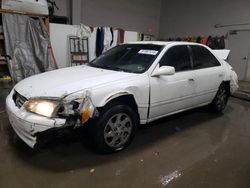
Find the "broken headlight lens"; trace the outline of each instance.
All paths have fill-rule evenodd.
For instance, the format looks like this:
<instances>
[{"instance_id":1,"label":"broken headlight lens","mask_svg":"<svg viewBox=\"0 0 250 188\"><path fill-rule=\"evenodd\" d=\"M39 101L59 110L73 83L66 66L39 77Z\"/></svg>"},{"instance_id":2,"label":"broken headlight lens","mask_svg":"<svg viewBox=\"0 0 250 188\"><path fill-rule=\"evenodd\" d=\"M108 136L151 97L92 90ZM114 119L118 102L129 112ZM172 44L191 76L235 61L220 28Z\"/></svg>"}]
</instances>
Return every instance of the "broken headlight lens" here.
<instances>
[{"instance_id":1,"label":"broken headlight lens","mask_svg":"<svg viewBox=\"0 0 250 188\"><path fill-rule=\"evenodd\" d=\"M59 106L60 102L60 101L53 100L41 99L32 99L28 101L24 104L25 109L29 111L46 117L53 117Z\"/></svg>"},{"instance_id":2,"label":"broken headlight lens","mask_svg":"<svg viewBox=\"0 0 250 188\"><path fill-rule=\"evenodd\" d=\"M96 108L92 102L92 100L88 97L86 97L83 101L81 105L80 106L80 111L81 117L80 121L82 125L83 124L86 123L89 119L94 117L98 115L98 112Z\"/></svg>"}]
</instances>

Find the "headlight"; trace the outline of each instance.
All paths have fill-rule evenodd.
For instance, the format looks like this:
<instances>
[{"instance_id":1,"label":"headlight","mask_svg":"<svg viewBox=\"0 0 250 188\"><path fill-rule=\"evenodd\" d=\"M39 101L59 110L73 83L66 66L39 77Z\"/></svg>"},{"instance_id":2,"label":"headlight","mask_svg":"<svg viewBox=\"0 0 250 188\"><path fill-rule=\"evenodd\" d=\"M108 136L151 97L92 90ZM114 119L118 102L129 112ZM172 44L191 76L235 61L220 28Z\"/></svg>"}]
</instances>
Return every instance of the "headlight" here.
<instances>
[{"instance_id":1,"label":"headlight","mask_svg":"<svg viewBox=\"0 0 250 188\"><path fill-rule=\"evenodd\" d=\"M28 101L24 104L24 106L28 111L44 116L48 117L52 117L56 114L55 113L59 106L60 102L55 100L39 99L32 99Z\"/></svg>"}]
</instances>

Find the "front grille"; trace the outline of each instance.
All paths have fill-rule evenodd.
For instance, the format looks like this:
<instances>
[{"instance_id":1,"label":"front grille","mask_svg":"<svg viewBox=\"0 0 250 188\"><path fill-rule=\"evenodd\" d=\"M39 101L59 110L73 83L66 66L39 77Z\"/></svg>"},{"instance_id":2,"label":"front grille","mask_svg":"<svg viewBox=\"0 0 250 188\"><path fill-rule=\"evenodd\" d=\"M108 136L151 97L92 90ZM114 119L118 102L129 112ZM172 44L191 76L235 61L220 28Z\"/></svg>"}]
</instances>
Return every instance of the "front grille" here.
<instances>
[{"instance_id":1,"label":"front grille","mask_svg":"<svg viewBox=\"0 0 250 188\"><path fill-rule=\"evenodd\" d=\"M13 99L15 103L18 108L21 108L27 100L24 96L20 95L19 93L15 91L14 96L13 94Z\"/></svg>"}]
</instances>

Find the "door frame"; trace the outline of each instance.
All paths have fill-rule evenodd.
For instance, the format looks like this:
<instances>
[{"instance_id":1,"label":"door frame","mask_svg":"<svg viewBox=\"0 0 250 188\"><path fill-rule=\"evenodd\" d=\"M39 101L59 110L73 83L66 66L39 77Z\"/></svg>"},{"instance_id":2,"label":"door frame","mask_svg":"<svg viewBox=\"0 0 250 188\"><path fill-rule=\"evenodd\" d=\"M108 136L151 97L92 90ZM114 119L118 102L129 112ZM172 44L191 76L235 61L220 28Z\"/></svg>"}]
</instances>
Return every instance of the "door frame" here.
<instances>
[{"instance_id":1,"label":"door frame","mask_svg":"<svg viewBox=\"0 0 250 188\"><path fill-rule=\"evenodd\" d=\"M249 47L247 55L246 65L245 66L244 75L241 77L243 77L242 81L246 81L248 78L249 77L249 82L250 80L250 75L248 76L248 71L249 73L250 74L250 71L247 69L250 69L250 47ZM250 32L250 29L236 29L234 30L229 30L228 32L228 36L233 35L231 36L236 35L237 35L238 32ZM231 51L230 46L230 37L228 37L228 47Z\"/></svg>"}]
</instances>

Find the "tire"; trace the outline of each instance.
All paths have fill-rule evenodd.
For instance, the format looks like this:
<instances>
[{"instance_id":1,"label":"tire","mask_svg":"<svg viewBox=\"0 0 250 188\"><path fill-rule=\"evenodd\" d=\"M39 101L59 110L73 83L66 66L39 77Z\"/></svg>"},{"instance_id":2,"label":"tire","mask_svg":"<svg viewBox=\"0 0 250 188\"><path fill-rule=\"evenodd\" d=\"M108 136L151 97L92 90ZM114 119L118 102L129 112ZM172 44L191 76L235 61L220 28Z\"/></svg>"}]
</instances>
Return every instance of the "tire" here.
<instances>
[{"instance_id":1,"label":"tire","mask_svg":"<svg viewBox=\"0 0 250 188\"><path fill-rule=\"evenodd\" d=\"M94 124L94 130L93 134L96 147L97 150L102 153L112 153L120 151L126 148L132 141L135 135L136 130L138 123L138 116L132 108L128 106L121 104L114 104L108 106L110 107L105 107L101 112L100 116Z\"/></svg>"},{"instance_id":2,"label":"tire","mask_svg":"<svg viewBox=\"0 0 250 188\"><path fill-rule=\"evenodd\" d=\"M230 94L229 86L224 83L222 84L221 84L217 93L211 104L211 108L213 112L222 112L225 108L227 104Z\"/></svg>"}]
</instances>

